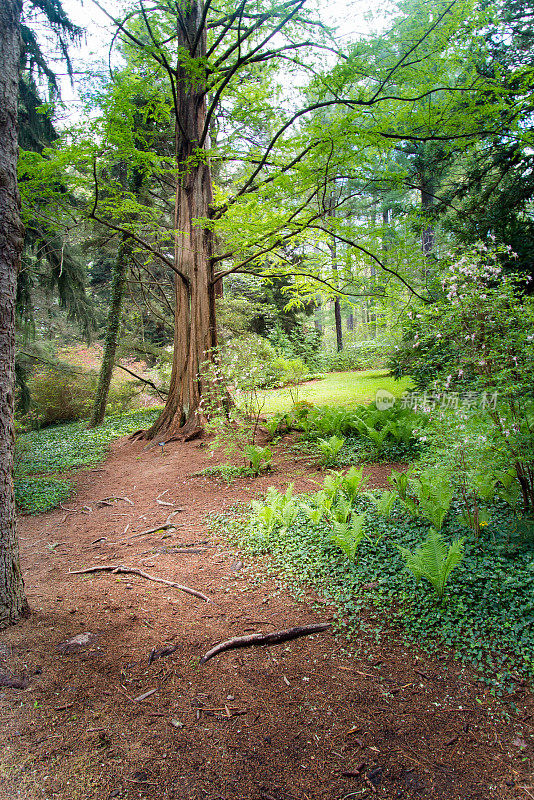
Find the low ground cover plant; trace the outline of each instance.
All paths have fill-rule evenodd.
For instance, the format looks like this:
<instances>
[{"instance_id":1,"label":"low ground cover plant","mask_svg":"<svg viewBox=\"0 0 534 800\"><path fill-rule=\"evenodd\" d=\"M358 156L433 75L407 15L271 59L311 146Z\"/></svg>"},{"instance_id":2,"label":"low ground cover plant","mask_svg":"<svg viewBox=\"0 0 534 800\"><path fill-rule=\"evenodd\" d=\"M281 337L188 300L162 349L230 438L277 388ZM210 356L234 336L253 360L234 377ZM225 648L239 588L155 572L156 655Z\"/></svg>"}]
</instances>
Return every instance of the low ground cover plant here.
<instances>
[{"instance_id":1,"label":"low ground cover plant","mask_svg":"<svg viewBox=\"0 0 534 800\"><path fill-rule=\"evenodd\" d=\"M477 539L465 524L462 496L457 492L451 493L446 478L436 472L433 495L427 491L433 476L398 472L391 477L392 489L378 493L363 492L362 471L353 468L345 475L339 472L328 473L316 494L294 497L291 486L286 493L270 489L265 502L253 501L251 516L223 520L227 532L244 551L269 553L273 570L298 590L311 581L325 597L337 605L341 616L355 632L362 623L361 611L366 608L366 619L374 616L374 627L399 627L406 635L431 649L454 648L457 656L476 664L495 692L513 691L519 675L534 675L534 602L532 598L534 533L497 494L486 502L491 519ZM411 497L416 508L406 506Z\"/></svg>"},{"instance_id":2,"label":"low ground cover plant","mask_svg":"<svg viewBox=\"0 0 534 800\"><path fill-rule=\"evenodd\" d=\"M73 493L73 487L69 481L57 478L40 476L21 479L15 481L15 498L18 508L26 513L37 514L50 510L69 498Z\"/></svg>"},{"instance_id":3,"label":"low ground cover plant","mask_svg":"<svg viewBox=\"0 0 534 800\"><path fill-rule=\"evenodd\" d=\"M221 464L206 468L195 474L197 474L202 477L212 478L216 480L220 480L229 485L233 484L237 478L247 478L254 477L254 473L250 467L227 464Z\"/></svg>"},{"instance_id":4,"label":"low ground cover plant","mask_svg":"<svg viewBox=\"0 0 534 800\"><path fill-rule=\"evenodd\" d=\"M102 462L106 458L111 440L149 426L156 419L162 409L152 408L147 410L107 416L98 428L89 430L84 422L77 422L64 425L51 426L41 430L30 431L17 437L15 459L15 492L18 505L21 509L34 513L45 511L57 505L72 493L72 485L66 480L57 478L57 473L94 465Z\"/></svg>"}]
</instances>

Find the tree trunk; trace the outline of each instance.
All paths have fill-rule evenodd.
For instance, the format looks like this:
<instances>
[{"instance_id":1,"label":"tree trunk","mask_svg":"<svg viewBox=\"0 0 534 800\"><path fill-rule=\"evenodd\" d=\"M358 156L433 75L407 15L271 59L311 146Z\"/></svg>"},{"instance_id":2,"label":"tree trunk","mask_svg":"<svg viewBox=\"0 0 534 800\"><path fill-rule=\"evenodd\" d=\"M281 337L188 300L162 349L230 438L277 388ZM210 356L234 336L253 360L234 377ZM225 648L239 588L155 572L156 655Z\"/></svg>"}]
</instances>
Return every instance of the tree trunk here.
<instances>
[{"instance_id":1,"label":"tree trunk","mask_svg":"<svg viewBox=\"0 0 534 800\"><path fill-rule=\"evenodd\" d=\"M336 297L334 301L334 313L337 351L341 352L343 349L342 321L341 314L341 305L340 298ZM336 240L334 237L330 242L329 246L332 262L333 283L338 287L338 274L337 247ZM328 214L332 219L335 215L334 204L334 199L333 196L330 200Z\"/></svg>"},{"instance_id":2,"label":"tree trunk","mask_svg":"<svg viewBox=\"0 0 534 800\"><path fill-rule=\"evenodd\" d=\"M2 68L0 72L0 630L15 622L28 611L20 569L13 484L14 433L13 429L14 401L15 309L16 281L23 241L23 231L20 219L20 203L16 174L18 150L17 137L17 113L20 42L19 24L22 4L17 0L3 0L0 4L0 51L2 55Z\"/></svg>"},{"instance_id":3,"label":"tree trunk","mask_svg":"<svg viewBox=\"0 0 534 800\"><path fill-rule=\"evenodd\" d=\"M314 308L314 314L313 319L314 323L314 327L317 332L322 335L323 333L323 310L321 301L316 301Z\"/></svg>"},{"instance_id":4,"label":"tree trunk","mask_svg":"<svg viewBox=\"0 0 534 800\"><path fill-rule=\"evenodd\" d=\"M335 299L334 304L335 329L336 333L336 341L337 351L340 352L343 350L342 320L341 315L341 306L339 297Z\"/></svg>"},{"instance_id":5,"label":"tree trunk","mask_svg":"<svg viewBox=\"0 0 534 800\"><path fill-rule=\"evenodd\" d=\"M88 427L93 428L101 424L104 418L112 375L115 363L115 358L121 319L124 292L129 264L129 256L131 248L131 241L127 235L123 233L112 272L112 293L106 329L106 336L103 356L91 419Z\"/></svg>"},{"instance_id":6,"label":"tree trunk","mask_svg":"<svg viewBox=\"0 0 534 800\"><path fill-rule=\"evenodd\" d=\"M177 175L175 210L175 265L180 274L175 274L175 324L173 361L169 394L164 410L154 425L146 432L145 437L151 439L156 437L167 440L192 438L201 432L205 421L206 404L213 384L203 373L203 365L212 358L213 349L217 344L215 313L215 297L212 261L213 242L211 231L194 220L209 218L212 201L212 182L209 162L199 144L206 120L206 95L203 79L196 74L192 80L182 59L176 70L176 109L175 152ZM206 34L205 25L201 33L203 3L199 0L180 3L180 19L178 23L178 46L196 59L202 58L206 51ZM193 43L199 41L193 53Z\"/></svg>"},{"instance_id":7,"label":"tree trunk","mask_svg":"<svg viewBox=\"0 0 534 800\"><path fill-rule=\"evenodd\" d=\"M421 185L420 189L421 197L421 209L424 215L430 209L433 204L432 181L421 175ZM421 243L422 254L428 259L434 248L435 240L434 226L428 225L422 230ZM424 267L424 277L426 277L426 267Z\"/></svg>"}]
</instances>

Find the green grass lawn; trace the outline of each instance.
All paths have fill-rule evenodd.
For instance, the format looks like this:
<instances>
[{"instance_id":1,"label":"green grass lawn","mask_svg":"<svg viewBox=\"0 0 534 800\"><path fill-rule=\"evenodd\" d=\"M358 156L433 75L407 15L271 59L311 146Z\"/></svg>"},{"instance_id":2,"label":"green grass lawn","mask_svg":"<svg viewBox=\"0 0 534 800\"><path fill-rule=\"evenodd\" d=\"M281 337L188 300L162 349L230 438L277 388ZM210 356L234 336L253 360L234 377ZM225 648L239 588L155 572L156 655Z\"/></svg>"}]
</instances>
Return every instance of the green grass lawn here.
<instances>
[{"instance_id":1,"label":"green grass lawn","mask_svg":"<svg viewBox=\"0 0 534 800\"><path fill-rule=\"evenodd\" d=\"M327 374L324 379L304 384L297 387L286 387L282 389L264 391L260 394L266 401L261 413L272 413L288 411L293 405L295 399L307 401L319 406L332 405L351 407L360 404L368 404L372 402L378 389L386 389L397 397L401 396L405 391L411 388L411 380L407 378L396 380L390 377L387 370L367 370L363 371L338 372Z\"/></svg>"}]
</instances>

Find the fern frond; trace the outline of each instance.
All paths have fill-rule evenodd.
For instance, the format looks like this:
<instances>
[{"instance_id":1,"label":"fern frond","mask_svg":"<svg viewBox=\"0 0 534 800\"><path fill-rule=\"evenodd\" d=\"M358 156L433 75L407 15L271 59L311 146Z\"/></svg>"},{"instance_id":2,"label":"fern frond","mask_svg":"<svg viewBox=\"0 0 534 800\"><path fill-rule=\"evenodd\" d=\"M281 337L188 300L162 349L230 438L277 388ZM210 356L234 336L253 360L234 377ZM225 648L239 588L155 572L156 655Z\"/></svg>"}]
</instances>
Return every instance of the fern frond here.
<instances>
[{"instance_id":1,"label":"fern frond","mask_svg":"<svg viewBox=\"0 0 534 800\"><path fill-rule=\"evenodd\" d=\"M432 585L438 597L443 599L446 583L452 571L462 560L464 556L463 539L456 540L449 547L439 532L432 528L427 537L415 552L403 547L398 548L405 559L407 569L411 571L415 578L417 584L423 577Z\"/></svg>"}]
</instances>

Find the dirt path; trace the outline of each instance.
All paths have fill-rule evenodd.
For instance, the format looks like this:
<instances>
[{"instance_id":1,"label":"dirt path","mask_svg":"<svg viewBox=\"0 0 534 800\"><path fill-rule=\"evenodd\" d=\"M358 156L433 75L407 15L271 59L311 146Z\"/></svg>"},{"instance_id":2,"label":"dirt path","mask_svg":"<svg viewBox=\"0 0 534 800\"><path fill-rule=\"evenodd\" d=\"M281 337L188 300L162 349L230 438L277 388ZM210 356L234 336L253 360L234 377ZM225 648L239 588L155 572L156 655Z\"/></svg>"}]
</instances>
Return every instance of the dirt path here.
<instances>
[{"instance_id":1,"label":"dirt path","mask_svg":"<svg viewBox=\"0 0 534 800\"><path fill-rule=\"evenodd\" d=\"M228 652L200 667L197 660L213 643L237 635L333 619L330 607L294 600L271 579L259 583L226 542L214 540L205 527L205 513L227 509L272 485L295 480L297 490L313 489L318 478L306 462L275 459L277 473L229 487L192 474L211 462L197 443L167 445L164 454L122 439L102 469L79 473L77 497L62 510L20 520L26 586L33 613L29 619L0 635L0 673L30 677L27 689L0 688L0 799L101 800L111 798L170 800L349 800L362 797L458 800L532 797L532 702L529 694L514 698L519 710L509 723L482 685L450 659L435 660L395 642L377 644L373 636L350 644L328 632L275 647ZM104 564L126 564L198 589L213 598L209 605L180 591L135 577L106 574L68 576L68 570ZM132 535L162 523L174 508L184 509L175 516L177 529L128 539ZM94 635L85 646L69 648L61 644L86 631ZM175 653L148 664L152 649L174 644ZM386 469L374 468L370 481L383 486Z\"/></svg>"}]
</instances>

